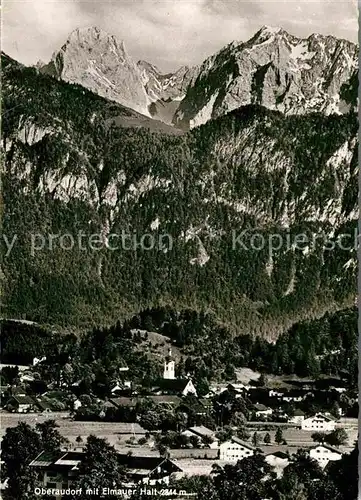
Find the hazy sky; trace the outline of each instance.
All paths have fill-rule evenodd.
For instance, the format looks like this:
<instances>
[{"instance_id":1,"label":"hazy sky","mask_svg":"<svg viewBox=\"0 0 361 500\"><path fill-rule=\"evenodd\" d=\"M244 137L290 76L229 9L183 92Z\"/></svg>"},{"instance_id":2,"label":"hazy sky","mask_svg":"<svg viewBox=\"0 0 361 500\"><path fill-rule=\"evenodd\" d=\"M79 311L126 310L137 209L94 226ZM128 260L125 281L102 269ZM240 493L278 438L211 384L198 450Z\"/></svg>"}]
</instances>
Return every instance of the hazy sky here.
<instances>
[{"instance_id":1,"label":"hazy sky","mask_svg":"<svg viewBox=\"0 0 361 500\"><path fill-rule=\"evenodd\" d=\"M264 24L282 27L293 34L305 37L315 32L334 35L357 42L357 0L236 0L30 0L3 0L3 20L2 49L9 55L26 64L34 64L40 59L47 63L54 51L59 49L66 40L70 32L76 28L94 25L124 40L129 53L136 59L145 59L165 70L175 69L184 64L190 65L201 62L205 57L217 51L232 40L247 40Z\"/></svg>"}]
</instances>

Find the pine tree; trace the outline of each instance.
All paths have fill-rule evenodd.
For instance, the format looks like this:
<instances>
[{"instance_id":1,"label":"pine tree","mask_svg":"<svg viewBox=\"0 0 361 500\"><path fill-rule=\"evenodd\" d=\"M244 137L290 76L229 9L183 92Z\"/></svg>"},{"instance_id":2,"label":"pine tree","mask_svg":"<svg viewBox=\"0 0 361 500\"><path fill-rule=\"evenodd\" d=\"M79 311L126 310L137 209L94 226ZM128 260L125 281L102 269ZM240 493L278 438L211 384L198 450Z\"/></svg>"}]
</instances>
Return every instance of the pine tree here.
<instances>
[{"instance_id":1,"label":"pine tree","mask_svg":"<svg viewBox=\"0 0 361 500\"><path fill-rule=\"evenodd\" d=\"M281 427L278 427L278 428L275 434L275 441L277 444L281 444L282 443L284 439L283 437L283 433Z\"/></svg>"},{"instance_id":2,"label":"pine tree","mask_svg":"<svg viewBox=\"0 0 361 500\"><path fill-rule=\"evenodd\" d=\"M256 432L255 431L252 437L252 443L255 448L257 448L259 444L260 438L259 434Z\"/></svg>"},{"instance_id":3,"label":"pine tree","mask_svg":"<svg viewBox=\"0 0 361 500\"><path fill-rule=\"evenodd\" d=\"M271 438L270 433L267 432L264 437L264 443L268 445L269 444L271 443Z\"/></svg>"}]
</instances>

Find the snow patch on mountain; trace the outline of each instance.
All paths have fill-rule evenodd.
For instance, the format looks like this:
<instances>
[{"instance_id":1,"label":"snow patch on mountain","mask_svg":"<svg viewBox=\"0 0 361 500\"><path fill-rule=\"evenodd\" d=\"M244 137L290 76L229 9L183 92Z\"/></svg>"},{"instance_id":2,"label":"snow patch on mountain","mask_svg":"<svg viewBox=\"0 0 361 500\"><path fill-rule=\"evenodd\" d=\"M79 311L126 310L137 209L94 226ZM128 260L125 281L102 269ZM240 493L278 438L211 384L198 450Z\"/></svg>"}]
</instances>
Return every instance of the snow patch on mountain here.
<instances>
[{"instance_id":1,"label":"snow patch on mountain","mask_svg":"<svg viewBox=\"0 0 361 500\"><path fill-rule=\"evenodd\" d=\"M190 122L190 127L191 129L195 127L199 126L205 123L211 119L215 102L218 96L219 92L218 90L217 92L213 94L206 104L204 106L194 117Z\"/></svg>"}]
</instances>

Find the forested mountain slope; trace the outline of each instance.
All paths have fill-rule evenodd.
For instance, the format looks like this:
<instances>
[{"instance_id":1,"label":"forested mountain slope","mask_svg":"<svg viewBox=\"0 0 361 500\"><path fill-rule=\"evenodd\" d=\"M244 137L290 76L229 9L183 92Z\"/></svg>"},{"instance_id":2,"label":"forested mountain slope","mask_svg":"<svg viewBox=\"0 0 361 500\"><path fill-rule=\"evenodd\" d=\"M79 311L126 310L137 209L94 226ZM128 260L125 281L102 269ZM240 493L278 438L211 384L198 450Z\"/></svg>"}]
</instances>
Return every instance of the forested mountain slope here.
<instances>
[{"instance_id":1,"label":"forested mountain slope","mask_svg":"<svg viewBox=\"0 0 361 500\"><path fill-rule=\"evenodd\" d=\"M356 255L351 248L357 221L357 116L351 113L340 116L315 114L287 117L256 105L240 108L185 135L171 135L172 129L95 95L79 86L58 81L3 57L3 145L5 153L3 231L9 241L16 238L13 248L3 260L3 312L9 317L23 317L41 322L77 326L108 324L131 315L147 307L169 305L176 309L210 310L234 332L263 335L271 339L299 320L348 305L354 301L356 282ZM151 234L156 243L153 249L110 249L109 235L124 232L138 242L145 233ZM85 235L83 241L88 242L91 234L100 235L99 249L81 248L76 244L70 249L60 248L58 237L50 248L47 235L67 235L67 246L81 234ZM325 249L322 242L334 242L343 233L350 235L346 248ZM268 243L271 233L283 238L281 248L270 251ZM300 249L292 244L295 234L305 233L307 240ZM254 248L250 248L249 239L255 231L259 236ZM247 249L236 239L244 230L248 231L244 241ZM38 234L36 242L41 249L31 249L31 237ZM266 244L260 249L259 240L263 237ZM3 253L8 252L3 239Z\"/></svg>"}]
</instances>

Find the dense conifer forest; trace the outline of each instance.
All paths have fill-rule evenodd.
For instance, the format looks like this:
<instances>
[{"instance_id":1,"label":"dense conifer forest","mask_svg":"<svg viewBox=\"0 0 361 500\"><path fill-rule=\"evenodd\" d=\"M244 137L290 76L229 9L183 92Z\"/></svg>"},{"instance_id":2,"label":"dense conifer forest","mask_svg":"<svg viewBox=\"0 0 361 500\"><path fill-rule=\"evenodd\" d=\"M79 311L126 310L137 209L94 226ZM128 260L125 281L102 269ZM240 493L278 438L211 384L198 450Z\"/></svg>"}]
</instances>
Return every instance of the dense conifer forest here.
<instances>
[{"instance_id":1,"label":"dense conifer forest","mask_svg":"<svg viewBox=\"0 0 361 500\"><path fill-rule=\"evenodd\" d=\"M290 328L293 323L352 305L355 296L356 278L354 239L357 222L355 211L357 203L357 116L352 113L342 116L309 115L284 117L279 113L256 106L246 106L183 135L175 134L171 127L161 127L130 110L99 97L79 86L57 81L3 56L3 145L6 152L3 182L3 232L14 245L4 261L2 283L4 316L82 329L122 321L145 309L167 305L176 310L211 311L233 334L258 335L271 339ZM67 235L77 241L78 233L102 235L103 243L109 233L121 234L123 230L138 240L149 232L156 243L169 234L173 246L111 251L104 242L96 251L88 247L65 249L55 242L49 251L48 234ZM281 248L270 250L267 244L260 248L244 248L233 240L243 231L247 231L247 245L254 234L268 242L273 233L283 238ZM283 243L304 232L310 242L299 248ZM343 250L336 242L341 234L347 235L352 246ZM34 235L43 235L35 241L42 247L32 252L31 242ZM323 242L334 245L333 251L325 250ZM347 146L349 153L343 157L339 151ZM8 249L2 239L4 255Z\"/></svg>"},{"instance_id":2,"label":"dense conifer forest","mask_svg":"<svg viewBox=\"0 0 361 500\"><path fill-rule=\"evenodd\" d=\"M245 367L269 374L317 378L321 376L342 376L354 387L357 383L357 312L355 308L332 314L328 313L320 319L301 322L294 325L273 343L247 335L234 336L227 328L218 323L214 315L186 310L179 312L166 307L144 311L122 324L118 322L110 328L96 328L83 333L80 337L70 334L58 333L42 327L6 320L1 323L2 357L4 363L17 364L31 364L34 356L46 356L47 360L39 366L43 377L48 382L55 380L60 383L60 375L66 373L72 382L86 378L94 391L103 396L116 379L120 367L129 366L131 379L147 385L161 375L163 366L163 357L158 349L150 350L148 344L148 333L155 332L162 334L170 346L175 345L179 351L177 366L178 377L190 374L200 384L214 380L234 380L235 369Z\"/></svg>"}]
</instances>

